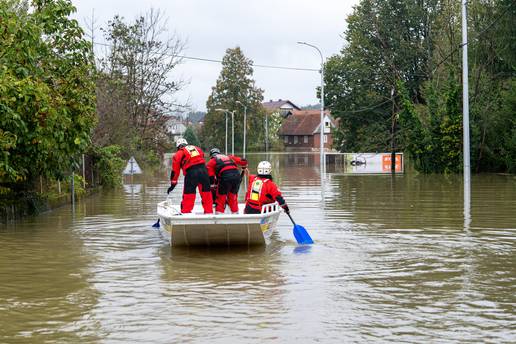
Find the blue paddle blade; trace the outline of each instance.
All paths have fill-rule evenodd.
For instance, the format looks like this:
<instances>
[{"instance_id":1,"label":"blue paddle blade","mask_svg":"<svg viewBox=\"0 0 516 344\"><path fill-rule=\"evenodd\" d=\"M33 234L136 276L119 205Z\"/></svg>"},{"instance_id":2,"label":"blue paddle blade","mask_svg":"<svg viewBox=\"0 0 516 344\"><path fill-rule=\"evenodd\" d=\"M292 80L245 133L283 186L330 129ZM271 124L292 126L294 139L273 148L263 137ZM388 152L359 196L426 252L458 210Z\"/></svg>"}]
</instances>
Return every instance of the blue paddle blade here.
<instances>
[{"instance_id":1,"label":"blue paddle blade","mask_svg":"<svg viewBox=\"0 0 516 344\"><path fill-rule=\"evenodd\" d=\"M295 224L293 229L294 235L296 239L298 244L313 244L313 240L312 239L305 228L303 226Z\"/></svg>"},{"instance_id":2,"label":"blue paddle blade","mask_svg":"<svg viewBox=\"0 0 516 344\"><path fill-rule=\"evenodd\" d=\"M152 227L157 228L161 227L160 226L160 219L158 219L158 220L154 225L153 223Z\"/></svg>"}]
</instances>

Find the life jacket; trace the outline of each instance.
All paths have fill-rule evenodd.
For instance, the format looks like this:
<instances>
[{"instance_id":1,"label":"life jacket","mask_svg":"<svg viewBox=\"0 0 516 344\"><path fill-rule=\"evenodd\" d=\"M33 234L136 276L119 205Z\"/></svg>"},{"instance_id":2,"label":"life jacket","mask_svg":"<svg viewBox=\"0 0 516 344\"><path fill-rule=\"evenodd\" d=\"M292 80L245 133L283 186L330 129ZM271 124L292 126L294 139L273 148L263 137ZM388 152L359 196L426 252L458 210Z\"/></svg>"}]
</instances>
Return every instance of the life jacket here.
<instances>
[{"instance_id":1,"label":"life jacket","mask_svg":"<svg viewBox=\"0 0 516 344\"><path fill-rule=\"evenodd\" d=\"M197 147L192 145L188 145L182 148L184 154L182 159L181 162L181 166L184 172L189 168L194 165L200 164L204 164L205 163L202 151Z\"/></svg>"},{"instance_id":2,"label":"life jacket","mask_svg":"<svg viewBox=\"0 0 516 344\"><path fill-rule=\"evenodd\" d=\"M215 157L216 161L215 172L216 176L219 177L221 176L222 172L229 170L234 170L238 169L236 164L231 158L226 155L222 154L217 154Z\"/></svg>"},{"instance_id":3,"label":"life jacket","mask_svg":"<svg viewBox=\"0 0 516 344\"><path fill-rule=\"evenodd\" d=\"M249 193L248 197L247 202L251 207L255 208L260 209L263 204L269 203L267 196L263 193L265 184L271 181L268 179L263 179L256 176L250 183L249 189Z\"/></svg>"}]
</instances>

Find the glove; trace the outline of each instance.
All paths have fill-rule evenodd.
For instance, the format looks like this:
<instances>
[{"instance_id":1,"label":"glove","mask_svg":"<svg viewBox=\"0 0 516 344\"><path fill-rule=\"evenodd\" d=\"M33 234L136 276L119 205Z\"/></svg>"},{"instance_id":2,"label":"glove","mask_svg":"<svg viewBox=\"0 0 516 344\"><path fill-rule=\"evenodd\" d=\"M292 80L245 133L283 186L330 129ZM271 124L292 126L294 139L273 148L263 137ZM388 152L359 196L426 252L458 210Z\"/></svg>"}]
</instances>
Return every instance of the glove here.
<instances>
[{"instance_id":1,"label":"glove","mask_svg":"<svg viewBox=\"0 0 516 344\"><path fill-rule=\"evenodd\" d=\"M286 214L289 214L290 213L288 205L286 203L281 206Z\"/></svg>"},{"instance_id":2,"label":"glove","mask_svg":"<svg viewBox=\"0 0 516 344\"><path fill-rule=\"evenodd\" d=\"M177 184L178 183L171 183L171 185L167 190L167 194L168 194L173 191Z\"/></svg>"}]
</instances>

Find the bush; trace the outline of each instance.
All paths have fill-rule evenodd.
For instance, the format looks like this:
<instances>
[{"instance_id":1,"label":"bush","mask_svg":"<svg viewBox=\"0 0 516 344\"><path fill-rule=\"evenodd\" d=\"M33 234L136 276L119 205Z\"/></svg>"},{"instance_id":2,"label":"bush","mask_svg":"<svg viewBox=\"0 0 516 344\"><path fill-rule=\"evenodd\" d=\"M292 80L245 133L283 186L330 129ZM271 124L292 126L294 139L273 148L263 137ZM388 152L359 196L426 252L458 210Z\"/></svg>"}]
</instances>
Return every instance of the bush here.
<instances>
[{"instance_id":1,"label":"bush","mask_svg":"<svg viewBox=\"0 0 516 344\"><path fill-rule=\"evenodd\" d=\"M121 147L117 145L109 145L111 146L99 147L92 147L92 152L90 153L94 156L95 165L98 171L101 185L105 187L112 188L122 185L122 171L125 164L125 161L120 157Z\"/></svg>"}]
</instances>

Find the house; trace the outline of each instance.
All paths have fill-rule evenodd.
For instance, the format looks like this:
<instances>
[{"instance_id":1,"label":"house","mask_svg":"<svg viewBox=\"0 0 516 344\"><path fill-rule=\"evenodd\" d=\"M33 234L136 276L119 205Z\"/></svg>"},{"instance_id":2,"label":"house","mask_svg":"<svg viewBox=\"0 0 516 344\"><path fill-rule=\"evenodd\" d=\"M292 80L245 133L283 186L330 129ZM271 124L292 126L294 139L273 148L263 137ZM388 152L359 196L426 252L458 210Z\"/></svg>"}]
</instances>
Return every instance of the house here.
<instances>
[{"instance_id":1,"label":"house","mask_svg":"<svg viewBox=\"0 0 516 344\"><path fill-rule=\"evenodd\" d=\"M185 131L186 131L186 127L184 119L180 116L170 116L166 121L165 123L166 131L173 141L177 140L178 138L183 136Z\"/></svg>"},{"instance_id":2,"label":"house","mask_svg":"<svg viewBox=\"0 0 516 344\"><path fill-rule=\"evenodd\" d=\"M283 142L286 151L320 151L320 110L293 110L290 115L284 121L279 130L278 134ZM330 113L327 109L324 114L324 134L323 139L325 150L330 150L333 143L333 132L337 125L335 120L331 117Z\"/></svg>"},{"instance_id":3,"label":"house","mask_svg":"<svg viewBox=\"0 0 516 344\"><path fill-rule=\"evenodd\" d=\"M262 105L267 111L269 113L278 113L283 117L287 117L292 111L297 110L301 110L300 108L293 103L288 100L285 100L279 99L276 101L271 100L268 102L263 102Z\"/></svg>"}]
</instances>

